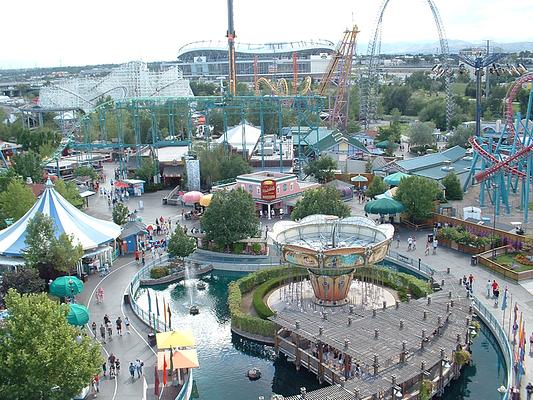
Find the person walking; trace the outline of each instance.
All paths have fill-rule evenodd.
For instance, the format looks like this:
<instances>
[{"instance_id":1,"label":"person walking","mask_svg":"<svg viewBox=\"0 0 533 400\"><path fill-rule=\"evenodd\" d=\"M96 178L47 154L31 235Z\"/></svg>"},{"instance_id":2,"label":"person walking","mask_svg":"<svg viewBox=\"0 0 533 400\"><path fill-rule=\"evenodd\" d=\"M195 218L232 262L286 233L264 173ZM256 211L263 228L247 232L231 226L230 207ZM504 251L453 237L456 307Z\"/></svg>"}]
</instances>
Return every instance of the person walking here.
<instances>
[{"instance_id":1,"label":"person walking","mask_svg":"<svg viewBox=\"0 0 533 400\"><path fill-rule=\"evenodd\" d=\"M106 336L106 330L103 324L101 324L100 327L100 333L102 340L103 344L106 344L105 338Z\"/></svg>"},{"instance_id":2,"label":"person walking","mask_svg":"<svg viewBox=\"0 0 533 400\"><path fill-rule=\"evenodd\" d=\"M468 278L469 283L471 291L472 291L474 278L473 274L471 273Z\"/></svg>"},{"instance_id":3,"label":"person walking","mask_svg":"<svg viewBox=\"0 0 533 400\"><path fill-rule=\"evenodd\" d=\"M107 372L107 365L105 361L102 365L103 376L105 377Z\"/></svg>"},{"instance_id":4,"label":"person walking","mask_svg":"<svg viewBox=\"0 0 533 400\"><path fill-rule=\"evenodd\" d=\"M425 254L426 256L429 255L430 249L429 242L426 242L425 250Z\"/></svg>"},{"instance_id":5,"label":"person walking","mask_svg":"<svg viewBox=\"0 0 533 400\"><path fill-rule=\"evenodd\" d=\"M526 387L527 400L531 400L531 399L533 392L533 385L530 381Z\"/></svg>"},{"instance_id":6,"label":"person walking","mask_svg":"<svg viewBox=\"0 0 533 400\"><path fill-rule=\"evenodd\" d=\"M116 321L116 325L117 333L118 335L122 336L122 321L120 317L121 316L119 316Z\"/></svg>"},{"instance_id":7,"label":"person walking","mask_svg":"<svg viewBox=\"0 0 533 400\"><path fill-rule=\"evenodd\" d=\"M115 370L117 375L119 375L120 371L120 361L117 357L116 359L115 362Z\"/></svg>"},{"instance_id":8,"label":"person walking","mask_svg":"<svg viewBox=\"0 0 533 400\"><path fill-rule=\"evenodd\" d=\"M91 327L94 337L97 338L97 325L95 321L93 321L91 325Z\"/></svg>"},{"instance_id":9,"label":"person walking","mask_svg":"<svg viewBox=\"0 0 533 400\"><path fill-rule=\"evenodd\" d=\"M96 393L99 393L99 378L98 374L94 376L92 382L93 393L95 396L96 398Z\"/></svg>"},{"instance_id":10,"label":"person walking","mask_svg":"<svg viewBox=\"0 0 533 400\"><path fill-rule=\"evenodd\" d=\"M530 353L533 353L533 332L532 332L529 339L530 345Z\"/></svg>"},{"instance_id":11,"label":"person walking","mask_svg":"<svg viewBox=\"0 0 533 400\"><path fill-rule=\"evenodd\" d=\"M433 255L436 255L437 254L438 240L435 238L433 241Z\"/></svg>"},{"instance_id":12,"label":"person walking","mask_svg":"<svg viewBox=\"0 0 533 400\"><path fill-rule=\"evenodd\" d=\"M412 239L412 249L413 251L416 250L416 239L414 236Z\"/></svg>"},{"instance_id":13,"label":"person walking","mask_svg":"<svg viewBox=\"0 0 533 400\"><path fill-rule=\"evenodd\" d=\"M104 321L104 323L107 327L107 325L110 321L110 319L108 315L106 314L105 314L103 319Z\"/></svg>"},{"instance_id":14,"label":"person walking","mask_svg":"<svg viewBox=\"0 0 533 400\"><path fill-rule=\"evenodd\" d=\"M126 329L127 334L131 334L130 329L130 322L128 317L126 315L124 322Z\"/></svg>"},{"instance_id":15,"label":"person walking","mask_svg":"<svg viewBox=\"0 0 533 400\"><path fill-rule=\"evenodd\" d=\"M490 298L491 297L491 293L492 283L490 279L489 278L486 284L487 296L487 298Z\"/></svg>"},{"instance_id":16,"label":"person walking","mask_svg":"<svg viewBox=\"0 0 533 400\"><path fill-rule=\"evenodd\" d=\"M112 339L112 327L111 322L108 322L107 327L107 334L110 342Z\"/></svg>"},{"instance_id":17,"label":"person walking","mask_svg":"<svg viewBox=\"0 0 533 400\"><path fill-rule=\"evenodd\" d=\"M135 378L135 373L136 369L134 363L132 362L130 362L129 369L131 379L134 380Z\"/></svg>"},{"instance_id":18,"label":"person walking","mask_svg":"<svg viewBox=\"0 0 533 400\"><path fill-rule=\"evenodd\" d=\"M139 379L143 373L142 369L144 365L144 363L139 359L137 359L135 363L135 366L137 373Z\"/></svg>"}]
</instances>

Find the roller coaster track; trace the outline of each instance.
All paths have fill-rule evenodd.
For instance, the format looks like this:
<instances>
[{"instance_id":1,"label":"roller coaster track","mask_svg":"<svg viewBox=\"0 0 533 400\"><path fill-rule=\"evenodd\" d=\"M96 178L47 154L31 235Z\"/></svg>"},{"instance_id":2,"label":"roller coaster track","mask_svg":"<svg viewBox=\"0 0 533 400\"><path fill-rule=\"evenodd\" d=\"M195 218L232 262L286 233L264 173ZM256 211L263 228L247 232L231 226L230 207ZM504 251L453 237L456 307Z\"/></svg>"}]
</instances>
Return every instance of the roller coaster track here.
<instances>
[{"instance_id":1,"label":"roller coaster track","mask_svg":"<svg viewBox=\"0 0 533 400\"><path fill-rule=\"evenodd\" d=\"M41 168L44 169L50 162L58 160L61 156L63 151L75 138L74 136L76 131L79 127L79 125L75 124L66 132L59 145L51 156L44 158L41 162Z\"/></svg>"},{"instance_id":2,"label":"roller coaster track","mask_svg":"<svg viewBox=\"0 0 533 400\"><path fill-rule=\"evenodd\" d=\"M524 177L527 175L515 167L511 167L512 163L518 162L523 158L528 155L529 152L533 150L533 142L526 146L519 140L515 140L516 130L513 122L514 118L512 104L523 84L533 81L533 73L525 75L520 78L512 85L507 94L506 101L506 127L508 135L506 140L511 144L514 140L519 149L516 153L504 160L500 160L481 147L481 144L477 141L476 137L472 137L468 140L472 145L474 150L478 152L480 156L494 163L490 167L476 174L475 178L478 182L486 179L503 169L507 172L520 177Z\"/></svg>"},{"instance_id":3,"label":"roller coaster track","mask_svg":"<svg viewBox=\"0 0 533 400\"><path fill-rule=\"evenodd\" d=\"M256 96L260 94L261 84L265 85L274 95L281 96L289 96L289 86L287 81L284 77L280 79L275 83L268 79L264 77L257 78L254 88ZM309 76L304 79L304 86L301 91L300 95L305 95L310 91L312 79ZM298 95L298 93L293 93L293 95Z\"/></svg>"}]
</instances>

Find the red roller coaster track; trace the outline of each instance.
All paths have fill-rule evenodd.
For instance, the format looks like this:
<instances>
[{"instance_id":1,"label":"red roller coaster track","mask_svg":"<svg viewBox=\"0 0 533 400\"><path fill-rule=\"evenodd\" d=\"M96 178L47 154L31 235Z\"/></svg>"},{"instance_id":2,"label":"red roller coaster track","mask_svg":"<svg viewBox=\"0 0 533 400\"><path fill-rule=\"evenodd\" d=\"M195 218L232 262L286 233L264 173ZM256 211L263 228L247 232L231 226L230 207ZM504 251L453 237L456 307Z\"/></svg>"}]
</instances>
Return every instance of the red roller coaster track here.
<instances>
[{"instance_id":1,"label":"red roller coaster track","mask_svg":"<svg viewBox=\"0 0 533 400\"><path fill-rule=\"evenodd\" d=\"M516 142L519 151L505 160L501 161L484 149L475 137L471 137L469 141L476 152L484 158L492 162L492 166L476 174L475 178L478 182L486 179L502 169L511 174L521 177L525 177L525 173L514 167L510 167L511 164L520 160L533 150L533 143L525 147L519 139ZM506 98L507 138L508 143L513 143L516 132L513 120L514 118L512 105L518 92L522 87L523 84L533 81L533 73L521 77L512 85L507 94Z\"/></svg>"}]
</instances>

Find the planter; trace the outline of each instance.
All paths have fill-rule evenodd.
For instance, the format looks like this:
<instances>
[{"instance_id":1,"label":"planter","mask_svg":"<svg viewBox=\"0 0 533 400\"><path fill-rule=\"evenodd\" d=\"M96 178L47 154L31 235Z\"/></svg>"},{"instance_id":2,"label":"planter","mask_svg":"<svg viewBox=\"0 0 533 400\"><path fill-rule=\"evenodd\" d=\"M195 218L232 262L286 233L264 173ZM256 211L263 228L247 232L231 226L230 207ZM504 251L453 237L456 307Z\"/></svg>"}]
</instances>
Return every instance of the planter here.
<instances>
[{"instance_id":1,"label":"planter","mask_svg":"<svg viewBox=\"0 0 533 400\"><path fill-rule=\"evenodd\" d=\"M484 251L484 247L482 248L475 247L461 244L457 244L458 248L457 250L462 252L468 254L474 255L480 253Z\"/></svg>"}]
</instances>

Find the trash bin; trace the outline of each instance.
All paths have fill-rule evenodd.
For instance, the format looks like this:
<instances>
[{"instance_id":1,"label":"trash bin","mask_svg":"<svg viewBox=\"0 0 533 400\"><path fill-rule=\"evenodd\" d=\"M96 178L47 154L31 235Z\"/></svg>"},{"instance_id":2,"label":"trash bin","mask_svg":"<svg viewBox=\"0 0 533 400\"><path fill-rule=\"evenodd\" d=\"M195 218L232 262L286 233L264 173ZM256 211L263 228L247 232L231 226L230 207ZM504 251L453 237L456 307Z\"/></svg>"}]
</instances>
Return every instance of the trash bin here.
<instances>
[{"instance_id":1,"label":"trash bin","mask_svg":"<svg viewBox=\"0 0 533 400\"><path fill-rule=\"evenodd\" d=\"M428 243L432 243L434 238L434 235L432 234L428 234L428 238L427 239Z\"/></svg>"},{"instance_id":2,"label":"trash bin","mask_svg":"<svg viewBox=\"0 0 533 400\"><path fill-rule=\"evenodd\" d=\"M129 305L130 303L130 298L129 293L125 292L127 293L124 293L124 295L123 300L125 305Z\"/></svg>"},{"instance_id":3,"label":"trash bin","mask_svg":"<svg viewBox=\"0 0 533 400\"><path fill-rule=\"evenodd\" d=\"M154 346L156 345L156 335L153 333L149 333L148 336L148 341L149 345L153 347Z\"/></svg>"},{"instance_id":4,"label":"trash bin","mask_svg":"<svg viewBox=\"0 0 533 400\"><path fill-rule=\"evenodd\" d=\"M471 258L471 265L477 265L478 263L478 259L477 255L472 255Z\"/></svg>"},{"instance_id":5,"label":"trash bin","mask_svg":"<svg viewBox=\"0 0 533 400\"><path fill-rule=\"evenodd\" d=\"M144 202L141 200L139 200L139 209L142 209L140 210L144 209Z\"/></svg>"},{"instance_id":6,"label":"trash bin","mask_svg":"<svg viewBox=\"0 0 533 400\"><path fill-rule=\"evenodd\" d=\"M82 273L81 278L83 282L87 282L88 278L88 274L84 273Z\"/></svg>"}]
</instances>

